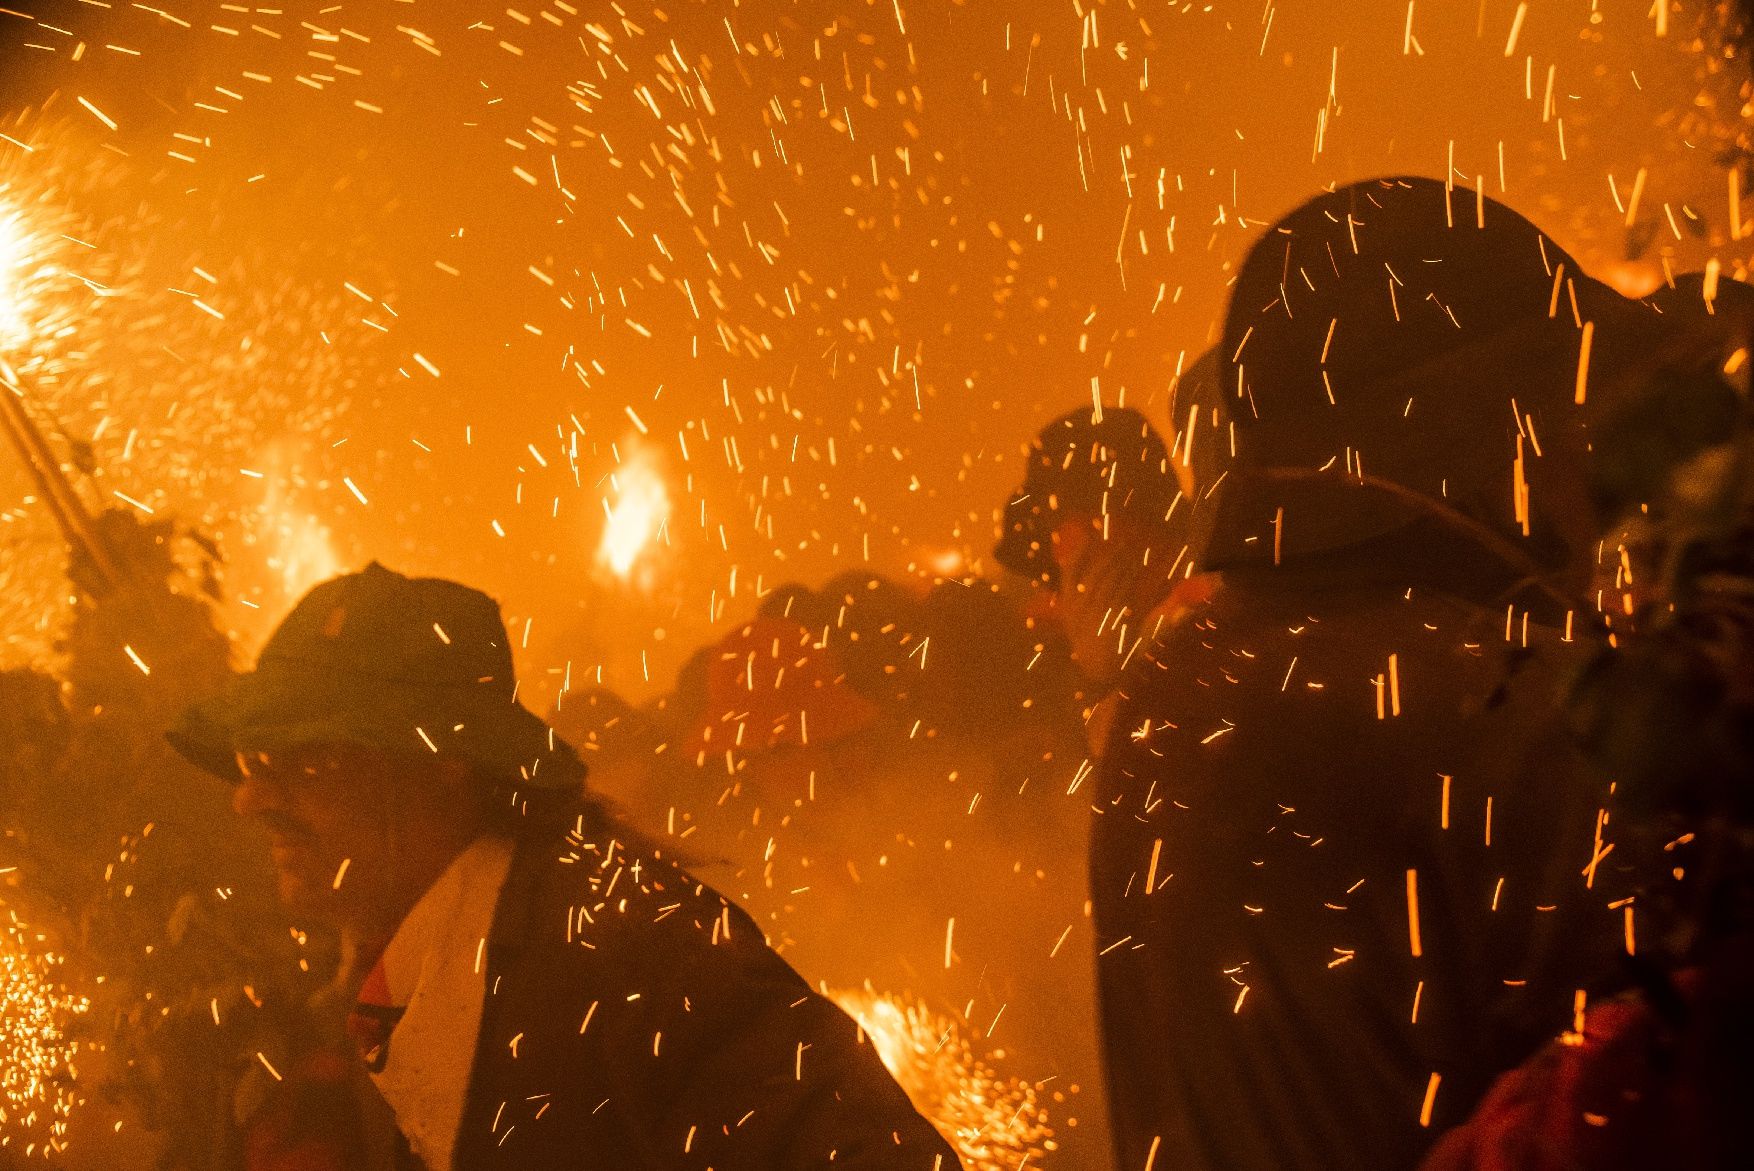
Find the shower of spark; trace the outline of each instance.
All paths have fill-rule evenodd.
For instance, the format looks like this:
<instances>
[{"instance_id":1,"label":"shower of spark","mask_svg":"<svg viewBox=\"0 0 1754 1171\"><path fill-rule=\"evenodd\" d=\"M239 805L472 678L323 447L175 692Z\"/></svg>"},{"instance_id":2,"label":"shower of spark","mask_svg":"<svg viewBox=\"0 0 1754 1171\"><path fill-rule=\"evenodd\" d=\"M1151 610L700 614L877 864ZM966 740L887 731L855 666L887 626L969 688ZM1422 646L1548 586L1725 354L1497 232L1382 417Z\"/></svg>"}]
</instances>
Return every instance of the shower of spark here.
<instances>
[{"instance_id":1,"label":"shower of spark","mask_svg":"<svg viewBox=\"0 0 1754 1171\"><path fill-rule=\"evenodd\" d=\"M307 514L290 511L277 511L264 507L262 520L270 535L270 543L275 549L266 559L267 568L277 574L283 595L289 599L297 599L313 586L343 572L346 566L336 552L328 530L319 520Z\"/></svg>"},{"instance_id":2,"label":"shower of spark","mask_svg":"<svg viewBox=\"0 0 1754 1171\"><path fill-rule=\"evenodd\" d=\"M607 520L596 556L598 564L623 581L630 580L637 565L653 543L660 538L671 511L670 496L655 455L649 448L635 442L630 454L610 476L614 501L604 500Z\"/></svg>"},{"instance_id":3,"label":"shower of spark","mask_svg":"<svg viewBox=\"0 0 1754 1171\"><path fill-rule=\"evenodd\" d=\"M82 300L108 292L95 282L72 274L66 263L74 246L58 216L46 213L39 202L27 199L5 173L0 171L0 359L8 371L42 371L53 353L72 337L71 320L79 314Z\"/></svg>"},{"instance_id":4,"label":"shower of spark","mask_svg":"<svg viewBox=\"0 0 1754 1171\"><path fill-rule=\"evenodd\" d=\"M63 168L40 159L36 150L24 151L9 137L0 146L0 360L4 370L52 384L87 342L80 325L94 318L99 303L112 296L110 256L96 255L80 234L86 229L59 197L67 178Z\"/></svg>"},{"instance_id":5,"label":"shower of spark","mask_svg":"<svg viewBox=\"0 0 1754 1171\"><path fill-rule=\"evenodd\" d=\"M1003 1059L1003 1050L979 1053L976 1040L960 1021L932 1011L915 998L880 994L868 989L835 991L830 996L857 1021L882 1061L916 1106L955 1147L967 1171L1013 1171L1027 1165L1042 1166L1042 1160L1057 1148L1038 1086L999 1073L986 1058Z\"/></svg>"},{"instance_id":6,"label":"shower of spark","mask_svg":"<svg viewBox=\"0 0 1754 1171\"><path fill-rule=\"evenodd\" d=\"M42 937L19 922L11 910L5 910L6 922L0 926L0 1145L27 1157L61 1150L70 1117L77 1105L75 1060L80 1046L67 1035L70 1020L88 1009L87 1001L60 989L55 973L61 958L41 950Z\"/></svg>"},{"instance_id":7,"label":"shower of spark","mask_svg":"<svg viewBox=\"0 0 1754 1171\"><path fill-rule=\"evenodd\" d=\"M375 300L368 306L317 261L298 271L258 239L221 244L203 227L204 208L181 191L156 191L153 174L93 147L75 127L26 116L8 122L0 153L0 368L25 388L33 415L62 455L89 444L90 462L78 485L91 509L125 506L180 517L218 541L226 563L227 594L247 604L225 618L248 642L287 599L342 567L332 545L332 517L351 502L342 477L359 474L330 433L353 395L370 394L405 361L383 343L394 329L394 309ZM0 663L41 663L50 655L66 601L64 544L45 514L28 501L0 512L11 556L0 570ZM272 441L296 434L300 451L282 454ZM0 450L0 483L11 481L11 454Z\"/></svg>"}]
</instances>

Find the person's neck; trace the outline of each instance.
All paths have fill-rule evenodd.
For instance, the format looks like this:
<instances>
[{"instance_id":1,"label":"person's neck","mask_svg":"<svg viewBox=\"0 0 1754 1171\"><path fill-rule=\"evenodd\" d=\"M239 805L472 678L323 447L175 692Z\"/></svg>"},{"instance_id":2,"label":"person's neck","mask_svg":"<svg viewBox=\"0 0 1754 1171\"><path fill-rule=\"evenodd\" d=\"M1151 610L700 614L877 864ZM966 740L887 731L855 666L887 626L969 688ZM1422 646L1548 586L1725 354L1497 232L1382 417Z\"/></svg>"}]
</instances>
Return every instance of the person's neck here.
<instances>
[{"instance_id":1,"label":"person's neck","mask_svg":"<svg viewBox=\"0 0 1754 1171\"><path fill-rule=\"evenodd\" d=\"M387 886L386 897L374 905L362 908L339 924L343 950L343 968L350 962L358 969L357 976L360 981L382 955L417 904L464 852L485 834L479 831L443 839L429 839L433 846L422 851L420 857L406 859L403 876Z\"/></svg>"}]
</instances>

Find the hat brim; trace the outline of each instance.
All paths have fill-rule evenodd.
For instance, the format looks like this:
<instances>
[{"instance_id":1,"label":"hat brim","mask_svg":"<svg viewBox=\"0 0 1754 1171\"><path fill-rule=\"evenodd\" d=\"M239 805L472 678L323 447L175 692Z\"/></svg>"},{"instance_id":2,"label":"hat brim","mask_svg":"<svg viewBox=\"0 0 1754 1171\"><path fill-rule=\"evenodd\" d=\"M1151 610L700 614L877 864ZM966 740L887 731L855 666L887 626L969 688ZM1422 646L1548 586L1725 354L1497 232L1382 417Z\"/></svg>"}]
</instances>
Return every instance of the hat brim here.
<instances>
[{"instance_id":1,"label":"hat brim","mask_svg":"<svg viewBox=\"0 0 1754 1171\"><path fill-rule=\"evenodd\" d=\"M576 788L587 772L576 753L537 716L513 700L483 689L430 687L399 680L360 679L278 663L237 677L218 693L188 709L179 725L165 734L170 744L195 765L231 783L239 782L238 753L274 753L319 744L359 744L399 757L445 756L464 759L488 782L548 790Z\"/></svg>"}]
</instances>

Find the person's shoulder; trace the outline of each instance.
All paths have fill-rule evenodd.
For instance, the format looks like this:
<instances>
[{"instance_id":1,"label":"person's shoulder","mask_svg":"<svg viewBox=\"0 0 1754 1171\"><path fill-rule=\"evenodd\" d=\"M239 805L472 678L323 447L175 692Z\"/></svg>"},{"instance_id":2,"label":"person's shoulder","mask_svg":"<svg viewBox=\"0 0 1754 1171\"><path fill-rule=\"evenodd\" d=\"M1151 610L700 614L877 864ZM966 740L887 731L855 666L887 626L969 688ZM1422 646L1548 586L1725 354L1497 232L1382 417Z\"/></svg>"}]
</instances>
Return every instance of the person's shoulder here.
<instances>
[{"instance_id":1,"label":"person's shoulder","mask_svg":"<svg viewBox=\"0 0 1754 1171\"><path fill-rule=\"evenodd\" d=\"M745 911L690 872L665 843L622 819L605 805L587 800L557 835L524 843L522 864L535 870L530 910L542 920L532 926L541 940L601 960L643 969L675 963L723 965L767 953L765 940Z\"/></svg>"}]
</instances>

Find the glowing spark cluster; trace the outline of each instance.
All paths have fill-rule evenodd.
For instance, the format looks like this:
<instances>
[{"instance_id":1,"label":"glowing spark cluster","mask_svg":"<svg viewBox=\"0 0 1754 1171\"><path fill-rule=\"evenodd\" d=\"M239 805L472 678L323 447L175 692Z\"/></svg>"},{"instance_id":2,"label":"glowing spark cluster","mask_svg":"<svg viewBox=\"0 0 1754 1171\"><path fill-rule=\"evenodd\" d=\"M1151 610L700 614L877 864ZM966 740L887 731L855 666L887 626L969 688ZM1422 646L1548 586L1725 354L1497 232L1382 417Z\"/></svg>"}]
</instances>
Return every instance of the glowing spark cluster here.
<instances>
[{"instance_id":1,"label":"glowing spark cluster","mask_svg":"<svg viewBox=\"0 0 1754 1171\"><path fill-rule=\"evenodd\" d=\"M32 365L47 348L68 335L69 318L78 312L82 296L96 291L66 274L63 254L71 247L64 236L63 213L51 212L0 171L0 360L6 363L4 370L15 372ZM75 295L63 295L64 288Z\"/></svg>"},{"instance_id":2,"label":"glowing spark cluster","mask_svg":"<svg viewBox=\"0 0 1754 1171\"><path fill-rule=\"evenodd\" d=\"M9 911L0 938L0 1147L28 1156L61 1150L68 1120L80 1100L74 1089L78 1043L68 1038L68 1022L88 1009L87 1001L61 990L54 975L61 958L40 950L41 937L25 927Z\"/></svg>"},{"instance_id":3,"label":"glowing spark cluster","mask_svg":"<svg viewBox=\"0 0 1754 1171\"><path fill-rule=\"evenodd\" d=\"M953 1144L967 1171L1013 1171L1025 1165L1042 1166L1041 1160L1057 1148L1039 1087L995 1070L962 1024L910 997L883 995L867 989L832 993L832 998L855 1018L884 1063L918 1109ZM989 1056L1001 1060L1004 1051L995 1049Z\"/></svg>"},{"instance_id":4,"label":"glowing spark cluster","mask_svg":"<svg viewBox=\"0 0 1754 1171\"><path fill-rule=\"evenodd\" d=\"M263 495L258 509L243 516L252 540L261 545L264 564L283 598L294 599L316 584L345 571L347 567L337 551L330 528L304 506L293 486L294 470L278 457L269 460L267 471L254 473L263 481Z\"/></svg>"}]
</instances>

